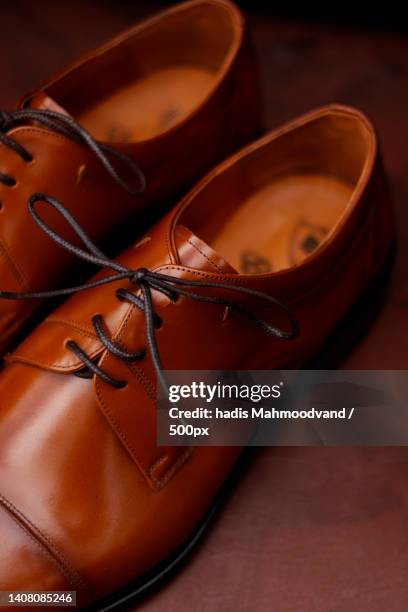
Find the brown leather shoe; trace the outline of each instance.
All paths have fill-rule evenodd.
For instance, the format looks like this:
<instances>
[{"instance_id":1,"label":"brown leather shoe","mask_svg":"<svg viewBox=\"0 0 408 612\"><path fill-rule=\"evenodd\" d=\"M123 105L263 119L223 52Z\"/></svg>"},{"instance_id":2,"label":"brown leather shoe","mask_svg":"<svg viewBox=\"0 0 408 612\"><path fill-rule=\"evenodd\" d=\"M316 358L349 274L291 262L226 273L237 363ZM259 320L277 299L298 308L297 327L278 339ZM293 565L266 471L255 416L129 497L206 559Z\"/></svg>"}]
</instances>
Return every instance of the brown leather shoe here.
<instances>
[{"instance_id":1,"label":"brown leather shoe","mask_svg":"<svg viewBox=\"0 0 408 612\"><path fill-rule=\"evenodd\" d=\"M196 537L240 450L234 447L158 448L155 441L155 384L161 369L244 369L291 368L305 365L322 350L330 336L384 265L393 240L392 210L373 129L365 117L351 108L326 107L299 119L244 149L214 169L147 235L113 262L87 242L76 254L106 268L89 284L95 288L77 293L41 324L10 358L0 377L0 474L1 506L0 589L75 589L82 605L104 598L128 584L136 580L126 593L141 591L182 557ZM49 201L58 210L65 211L57 202ZM73 228L87 240L71 218ZM199 300L210 296L213 303Z\"/></svg>"},{"instance_id":2,"label":"brown leather shoe","mask_svg":"<svg viewBox=\"0 0 408 612\"><path fill-rule=\"evenodd\" d=\"M36 91L23 99L18 111L0 114L0 289L26 291L35 288L50 289L60 283L72 266L73 258L54 244L38 229L27 211L27 198L38 192L59 198L95 240L99 240L131 217L146 229L146 220L168 208L176 194L190 185L209 167L246 142L259 128L258 91L251 53L245 40L243 17L234 5L222 0L194 0L166 11L139 25L88 55L50 80ZM39 302L0 303L0 357L11 345ZM72 238L63 221L47 212L47 218L62 235ZM141 195L146 178L147 188ZM145 208L143 217L137 214Z\"/></svg>"}]
</instances>

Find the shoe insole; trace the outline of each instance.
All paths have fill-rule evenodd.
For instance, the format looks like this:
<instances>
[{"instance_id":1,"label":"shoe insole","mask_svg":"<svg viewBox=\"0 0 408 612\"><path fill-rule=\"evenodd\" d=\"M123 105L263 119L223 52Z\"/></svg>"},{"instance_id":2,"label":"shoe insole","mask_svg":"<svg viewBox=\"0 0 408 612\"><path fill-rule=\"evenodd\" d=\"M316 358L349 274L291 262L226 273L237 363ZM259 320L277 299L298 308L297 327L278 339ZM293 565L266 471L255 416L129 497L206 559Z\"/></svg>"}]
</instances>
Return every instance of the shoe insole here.
<instances>
[{"instance_id":1,"label":"shoe insole","mask_svg":"<svg viewBox=\"0 0 408 612\"><path fill-rule=\"evenodd\" d=\"M352 191L351 186L334 177L315 175L293 175L276 179L241 203L220 230L212 242L215 251L221 254L239 272L249 274L260 274L284 269L299 263L313 252L330 231L339 219L349 201Z\"/></svg>"},{"instance_id":2,"label":"shoe insole","mask_svg":"<svg viewBox=\"0 0 408 612\"><path fill-rule=\"evenodd\" d=\"M83 112L79 118L79 122L98 140L114 142L124 142L139 141L151 138L169 129L189 115L205 98L211 90L215 77L213 73L201 67L189 66L178 66L160 70L127 84L114 92L99 103Z\"/></svg>"}]
</instances>

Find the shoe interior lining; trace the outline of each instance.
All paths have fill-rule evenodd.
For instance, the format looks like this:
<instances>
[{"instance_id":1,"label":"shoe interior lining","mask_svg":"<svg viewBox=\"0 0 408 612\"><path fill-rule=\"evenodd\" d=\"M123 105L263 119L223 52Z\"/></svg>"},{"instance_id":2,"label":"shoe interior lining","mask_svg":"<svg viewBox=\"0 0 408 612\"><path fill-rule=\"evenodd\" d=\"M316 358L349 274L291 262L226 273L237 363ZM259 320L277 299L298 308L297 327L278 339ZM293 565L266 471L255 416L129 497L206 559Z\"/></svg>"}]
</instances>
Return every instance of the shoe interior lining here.
<instances>
[{"instance_id":1,"label":"shoe interior lining","mask_svg":"<svg viewBox=\"0 0 408 612\"><path fill-rule=\"evenodd\" d=\"M209 95L228 56L236 36L237 24L230 10L226 7L210 3L201 3L186 10L176 11L140 30L120 44L89 60L51 85L47 91L59 104L65 108L98 140L115 142L141 141L155 137L171 128L184 119ZM79 89L82 95L77 95Z\"/></svg>"},{"instance_id":2,"label":"shoe interior lining","mask_svg":"<svg viewBox=\"0 0 408 612\"><path fill-rule=\"evenodd\" d=\"M358 117L343 115L326 115L281 136L242 159L212 181L198 194L179 220L209 245L239 272L245 274L259 274L282 270L304 261L330 233L345 212L365 164L371 137L367 128Z\"/></svg>"}]
</instances>

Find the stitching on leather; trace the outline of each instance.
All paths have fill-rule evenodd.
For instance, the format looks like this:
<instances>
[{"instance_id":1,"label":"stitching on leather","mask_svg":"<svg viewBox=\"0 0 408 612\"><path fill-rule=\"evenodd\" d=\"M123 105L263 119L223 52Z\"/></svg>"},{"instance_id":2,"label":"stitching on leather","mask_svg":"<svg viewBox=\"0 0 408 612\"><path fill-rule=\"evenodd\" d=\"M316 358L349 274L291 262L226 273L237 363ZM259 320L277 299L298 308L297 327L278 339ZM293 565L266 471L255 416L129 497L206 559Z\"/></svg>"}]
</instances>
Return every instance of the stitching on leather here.
<instances>
[{"instance_id":1,"label":"stitching on leather","mask_svg":"<svg viewBox=\"0 0 408 612\"><path fill-rule=\"evenodd\" d=\"M153 462L149 468L149 473L152 477L152 472L163 463L168 459L168 455L161 455L158 459Z\"/></svg>"},{"instance_id":2,"label":"stitching on leather","mask_svg":"<svg viewBox=\"0 0 408 612\"><path fill-rule=\"evenodd\" d=\"M31 359L20 354L19 355L18 348L15 353L11 355L10 362L17 362L25 363L30 365L48 367L52 367L59 371L71 370L75 366L75 362L67 365L55 365L55 361L46 361L38 359ZM65 321L63 320L53 319L44 321L41 325L53 323L67 327L69 329L81 332L86 336L93 340L97 340L96 336L77 325ZM92 359L104 350L102 346L99 346L88 353ZM79 365L78 361L77 365Z\"/></svg>"},{"instance_id":3,"label":"stitching on leather","mask_svg":"<svg viewBox=\"0 0 408 612\"><path fill-rule=\"evenodd\" d=\"M316 284L311 288L306 290L300 295L290 301L291 304L295 304L318 291L337 274L346 263L349 258L351 258L352 253L357 247L364 233L368 229L368 221L366 217L365 220L360 229L356 234L354 239L342 257L338 261L338 262L320 282ZM157 267L157 271L166 270L180 270L195 276L206 278L215 279L212 274L180 266L165 264L167 265ZM231 275L227 274L227 275L222 275L222 279L228 276L228 282L245 286L248 283L244 283L245 277ZM269 277L261 276L255 280L254 276L252 279L263 283L269 281Z\"/></svg>"},{"instance_id":4,"label":"stitching on leather","mask_svg":"<svg viewBox=\"0 0 408 612\"><path fill-rule=\"evenodd\" d=\"M130 321L132 317L134 311L136 307L130 303L126 313L118 327L118 328L114 336L114 338L119 340L123 338L124 332ZM140 296L141 292L139 289L135 294Z\"/></svg>"},{"instance_id":5,"label":"stitching on leather","mask_svg":"<svg viewBox=\"0 0 408 612\"><path fill-rule=\"evenodd\" d=\"M134 376L136 376L148 395L154 401L156 397L154 388L143 371L139 366L129 363L131 364L126 364L128 368ZM114 336L115 340L121 341L136 309L135 305L129 304L129 307L127 311ZM140 295L142 291L138 290L136 295Z\"/></svg>"},{"instance_id":6,"label":"stitching on leather","mask_svg":"<svg viewBox=\"0 0 408 612\"><path fill-rule=\"evenodd\" d=\"M174 475L177 471L193 453L195 447L188 447L165 473L162 478L157 479L153 479L152 475L152 471L166 458L165 454L152 464L152 465L149 469L149 473L158 490L164 487Z\"/></svg>"},{"instance_id":7,"label":"stitching on leather","mask_svg":"<svg viewBox=\"0 0 408 612\"><path fill-rule=\"evenodd\" d=\"M132 373L139 381L142 385L148 396L154 401L156 400L155 390L149 379L145 375L141 368L133 364L127 364L128 368Z\"/></svg>"},{"instance_id":8,"label":"stitching on leather","mask_svg":"<svg viewBox=\"0 0 408 612\"><path fill-rule=\"evenodd\" d=\"M52 132L44 128L43 129L39 128L31 127L22 127L18 130L17 135L34 133L38 135L39 134L42 136L46 135L49 137L55 138L57 140L61 140L66 143L81 144L68 138L61 134L54 132Z\"/></svg>"},{"instance_id":9,"label":"stitching on leather","mask_svg":"<svg viewBox=\"0 0 408 612\"><path fill-rule=\"evenodd\" d=\"M49 367L54 371L58 372L71 371L77 368L80 364L76 364L74 363L66 365L57 365L53 362L48 362L36 360L21 356L17 354L12 354L11 357L7 358L7 361L11 363L21 363L36 367L45 368ZM98 352L99 351L95 351L95 353L90 353L90 357L93 358L97 356Z\"/></svg>"},{"instance_id":10,"label":"stitching on leather","mask_svg":"<svg viewBox=\"0 0 408 612\"><path fill-rule=\"evenodd\" d=\"M143 463L140 459L136 450L126 435L122 430L114 417L112 412L106 403L101 393L101 392L98 380L95 383L95 391L99 401L104 410L104 413L108 421L112 427L124 444L126 448L130 451L132 455L136 460L139 466L147 476L146 469Z\"/></svg>"},{"instance_id":11,"label":"stitching on leather","mask_svg":"<svg viewBox=\"0 0 408 612\"><path fill-rule=\"evenodd\" d=\"M176 261L174 261L174 256L173 258L172 250L169 238L169 233L166 233L165 238L165 242L167 253L172 264L176 264Z\"/></svg>"},{"instance_id":12,"label":"stitching on leather","mask_svg":"<svg viewBox=\"0 0 408 612\"><path fill-rule=\"evenodd\" d=\"M58 371L69 371L78 366L81 365L80 362L63 365L55 365L55 362L42 361L38 359L31 359L27 357L22 356L17 353L11 355L8 361L12 363L15 362L23 363L31 365L38 367L49 367ZM90 359L95 358L98 354L103 352L104 349L100 347L89 353Z\"/></svg>"},{"instance_id":13,"label":"stitching on leather","mask_svg":"<svg viewBox=\"0 0 408 612\"><path fill-rule=\"evenodd\" d=\"M95 387L96 393L100 403L104 410L105 415L112 427L127 449L129 450L141 469L148 478L149 482L157 488L161 488L167 483L178 468L192 453L192 448L186 450L183 454L167 471L162 478L157 480L152 478L152 472L155 466L166 458L165 454L149 466L145 466L134 446L124 432L122 428L113 415L112 411L104 399L101 392L99 381L95 381ZM126 364L128 368L142 386L149 398L155 403L156 398L154 388L143 372L140 368L131 364ZM116 337L121 337L132 316L135 307L131 306Z\"/></svg>"},{"instance_id":14,"label":"stitching on leather","mask_svg":"<svg viewBox=\"0 0 408 612\"><path fill-rule=\"evenodd\" d=\"M149 397L154 401L156 397L154 388L140 367L131 363L125 364L130 371L139 381L142 385ZM118 329L114 335L115 341L121 341L124 335L125 329L129 324L131 320L136 307L129 303L129 307ZM136 294L140 294L139 290Z\"/></svg>"},{"instance_id":15,"label":"stitching on leather","mask_svg":"<svg viewBox=\"0 0 408 612\"><path fill-rule=\"evenodd\" d=\"M190 238L186 241L198 251L209 263L213 265L213 266L218 272L222 273L223 271L221 267L220 267L207 256L199 247L192 242Z\"/></svg>"},{"instance_id":16,"label":"stitching on leather","mask_svg":"<svg viewBox=\"0 0 408 612\"><path fill-rule=\"evenodd\" d=\"M16 352L17 353L11 355L7 360L11 363L15 362L24 363L38 367L49 367L58 371L68 371L79 366L83 367L79 360L77 363L75 362L65 365L55 365L55 362L42 361L38 359L31 359L27 357L20 355ZM90 359L94 358L104 351L103 347L100 347L89 353Z\"/></svg>"},{"instance_id":17,"label":"stitching on leather","mask_svg":"<svg viewBox=\"0 0 408 612\"><path fill-rule=\"evenodd\" d=\"M159 266L155 271L166 270L175 270L185 272L196 276L200 276L206 278L214 278L214 275L209 272L198 270L182 266L174 265L170 264L166 264L162 266ZM243 284L238 274L236 279L231 273L231 279L231 283L233 281L239 284ZM230 276L230 275L224 275L222 276ZM262 279L265 280L270 280L268 279Z\"/></svg>"},{"instance_id":18,"label":"stitching on leather","mask_svg":"<svg viewBox=\"0 0 408 612\"><path fill-rule=\"evenodd\" d=\"M79 331L88 337L92 339L97 339L96 334L92 333L91 329L82 326L76 322L68 319L62 319L51 317L43 321L42 325L49 324L51 323L61 325L70 329L74 329L77 331Z\"/></svg>"},{"instance_id":19,"label":"stitching on leather","mask_svg":"<svg viewBox=\"0 0 408 612\"><path fill-rule=\"evenodd\" d=\"M168 470L160 480L153 480L151 473L158 461L162 461L165 456L160 457L150 466L145 468L135 448L123 431L120 425L114 417L111 410L103 398L101 394L99 382L96 382L95 386L98 399L103 407L108 420L119 437L124 442L125 446L129 449L141 468L149 478L149 482L156 485L158 489L166 484L178 468L192 452L192 448L187 450ZM147 395L155 402L156 398L155 390L150 381L144 374L140 367L131 364L127 364L128 368L137 379L144 389ZM115 336L116 340L122 338L135 310L134 306L130 305L128 310Z\"/></svg>"},{"instance_id":20,"label":"stitching on leather","mask_svg":"<svg viewBox=\"0 0 408 612\"><path fill-rule=\"evenodd\" d=\"M155 466L166 458L165 454L149 466L145 466L134 446L124 432L122 428L113 415L112 411L104 399L101 392L99 381L95 381L95 390L99 401L104 411L106 417L113 429L137 462L139 467L148 479L152 486L157 488L161 488L167 483L178 468L192 453L192 449L187 449L182 455L167 471L162 478L157 480L152 477L152 472ZM130 364L126 364L128 368L137 379L150 399L155 403L156 395L153 386L144 374L140 367ZM123 336L124 332L130 321L135 308L131 305L115 337L119 339Z\"/></svg>"},{"instance_id":21,"label":"stitching on leather","mask_svg":"<svg viewBox=\"0 0 408 612\"><path fill-rule=\"evenodd\" d=\"M71 586L80 591L88 602L90 599L90 593L84 582L76 569L60 550L56 546L48 535L43 532L33 523L11 502L0 493L0 503L12 519L29 537L36 545L47 560L52 562L63 574Z\"/></svg>"}]
</instances>

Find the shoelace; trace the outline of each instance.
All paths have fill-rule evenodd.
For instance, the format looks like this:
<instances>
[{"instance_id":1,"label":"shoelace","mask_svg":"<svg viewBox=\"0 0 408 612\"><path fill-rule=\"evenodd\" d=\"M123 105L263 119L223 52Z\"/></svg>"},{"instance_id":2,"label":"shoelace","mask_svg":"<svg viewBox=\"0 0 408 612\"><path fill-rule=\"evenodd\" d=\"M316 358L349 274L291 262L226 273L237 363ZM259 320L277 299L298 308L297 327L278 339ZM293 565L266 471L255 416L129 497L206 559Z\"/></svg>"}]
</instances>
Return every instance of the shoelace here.
<instances>
[{"instance_id":1,"label":"shoelace","mask_svg":"<svg viewBox=\"0 0 408 612\"><path fill-rule=\"evenodd\" d=\"M33 157L29 151L15 140L7 135L12 128L34 122L49 130L60 134L74 141L85 144L95 155L112 178L116 182L127 192L131 195L140 195L146 190L145 176L139 167L125 154L103 143L98 142L81 126L71 117L53 111L38 109L23 109L12 112L0 111L0 142L11 149L27 163L32 161ZM109 159L109 154L125 163L130 170L137 178L138 188L133 188L123 179L114 167ZM11 187L16 184L16 179L0 171L0 183Z\"/></svg>"},{"instance_id":2,"label":"shoelace","mask_svg":"<svg viewBox=\"0 0 408 612\"><path fill-rule=\"evenodd\" d=\"M54 198L39 193L32 195L28 202L28 209L37 225L53 240L63 248L85 261L104 268L110 268L114 273L97 280L73 287L41 292L20 293L0 291L0 298L12 300L47 298L67 295L104 285L123 279L127 279L141 290L142 298L123 288L116 290L117 299L127 301L144 313L147 343L152 361L159 383L167 395L168 389L167 382L164 374L155 332L155 328L162 324L160 317L154 312L152 290L158 291L174 302L182 297L210 304L221 305L251 320L268 334L283 340L290 340L298 334L298 323L292 310L282 302L265 293L244 287L226 283L182 279L141 268L134 270L110 259L96 246L66 208ZM286 314L290 324L290 330L286 331L272 325L242 305L231 300L195 292L194 288L230 291L251 296L279 308ZM83 249L67 241L52 229L40 218L35 210L35 204L39 201L48 204L61 214L88 250ZM129 352L109 337L104 321L100 314L91 318L96 335L106 350L118 358L128 362L133 362L142 359L147 351ZM80 376L88 378L94 374L115 388L121 388L127 385L126 381L116 380L97 365L89 357L74 341L69 341L66 345L82 362L89 371L75 373Z\"/></svg>"}]
</instances>

